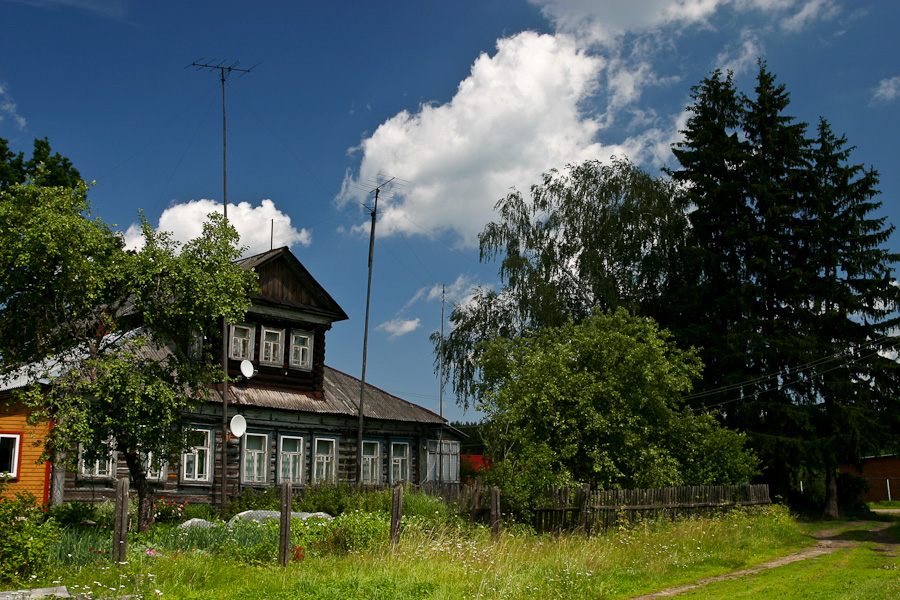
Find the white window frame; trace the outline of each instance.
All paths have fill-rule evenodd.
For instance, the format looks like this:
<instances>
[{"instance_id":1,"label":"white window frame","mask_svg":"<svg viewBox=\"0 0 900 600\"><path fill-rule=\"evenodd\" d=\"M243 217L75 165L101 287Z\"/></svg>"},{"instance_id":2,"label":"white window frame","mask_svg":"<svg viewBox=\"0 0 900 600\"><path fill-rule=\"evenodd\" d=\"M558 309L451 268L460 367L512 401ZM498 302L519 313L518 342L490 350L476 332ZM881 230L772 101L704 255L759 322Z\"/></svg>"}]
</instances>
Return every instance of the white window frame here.
<instances>
[{"instance_id":1,"label":"white window frame","mask_svg":"<svg viewBox=\"0 0 900 600\"><path fill-rule=\"evenodd\" d=\"M255 338L256 326L245 323L232 324L229 328L229 358L233 360L248 360L252 361L254 358ZM244 328L248 330L248 337L236 337L236 328ZM245 351L237 352L235 346L235 340L245 340L245 348L240 349Z\"/></svg>"},{"instance_id":2,"label":"white window frame","mask_svg":"<svg viewBox=\"0 0 900 600\"><path fill-rule=\"evenodd\" d=\"M17 479L19 476L19 467L21 448L21 441L22 435L18 433L13 433L0 433L0 440L5 440L9 439L13 440L11 451L11 458L10 462L11 470L0 472L0 479Z\"/></svg>"},{"instance_id":3,"label":"white window frame","mask_svg":"<svg viewBox=\"0 0 900 600\"><path fill-rule=\"evenodd\" d=\"M252 485L265 485L268 481L268 465L269 443L269 435L265 433L253 432L246 432L242 439L241 470L241 479L242 483ZM251 449L248 447L248 443L251 438L262 438L263 442L263 450ZM253 473L248 473L248 466L254 466Z\"/></svg>"},{"instance_id":4,"label":"white window frame","mask_svg":"<svg viewBox=\"0 0 900 600\"><path fill-rule=\"evenodd\" d=\"M390 476L392 484L405 482L409 481L410 465L410 449L411 445L409 442L391 441L391 467ZM398 455L397 449L401 447L405 448L404 453Z\"/></svg>"},{"instance_id":5,"label":"white window frame","mask_svg":"<svg viewBox=\"0 0 900 600\"><path fill-rule=\"evenodd\" d=\"M274 366L283 366L284 362L284 345L285 331L281 329L266 327L262 327L261 331L260 350L259 363ZM268 334L277 334L277 341L270 341L266 338Z\"/></svg>"},{"instance_id":6,"label":"white window frame","mask_svg":"<svg viewBox=\"0 0 900 600\"><path fill-rule=\"evenodd\" d=\"M338 449L339 443L337 438L331 437L318 437L313 439L312 465L313 469L312 476L312 482L316 484L325 483L333 483L337 481L338 453ZM332 442L332 448L331 453L321 452L318 445L323 442ZM322 464L322 470L319 469Z\"/></svg>"},{"instance_id":7,"label":"white window frame","mask_svg":"<svg viewBox=\"0 0 900 600\"><path fill-rule=\"evenodd\" d=\"M458 483L460 478L459 457L459 440L445 440L429 439L427 443L427 481L449 483ZM443 454L439 453L439 448L443 446ZM438 471L440 460L440 474Z\"/></svg>"},{"instance_id":8,"label":"white window frame","mask_svg":"<svg viewBox=\"0 0 900 600\"><path fill-rule=\"evenodd\" d=\"M362 483L369 485L380 485L382 481L382 465L381 442L373 440L363 440L362 447ZM374 453L371 452L374 445Z\"/></svg>"},{"instance_id":9,"label":"white window frame","mask_svg":"<svg viewBox=\"0 0 900 600\"><path fill-rule=\"evenodd\" d=\"M202 358L203 354L205 339L205 335L203 331L198 329L191 330L188 352L188 356L194 360L198 360Z\"/></svg>"},{"instance_id":10,"label":"white window frame","mask_svg":"<svg viewBox=\"0 0 900 600\"><path fill-rule=\"evenodd\" d=\"M167 474L167 467L165 461L161 464L158 470L154 471L152 470L153 460L153 452L147 452L146 456L143 460L143 466L145 473L147 479L151 481L165 481Z\"/></svg>"},{"instance_id":11,"label":"white window frame","mask_svg":"<svg viewBox=\"0 0 900 600\"><path fill-rule=\"evenodd\" d=\"M288 482L295 485L299 485L304 483L305 468L305 440L302 436L296 435L283 435L279 437L278 458L278 474L280 483ZM296 440L299 444L299 451L284 451L284 440ZM291 467L295 465L298 472L296 477L292 477L291 475L285 476L285 467L288 467L288 474L292 471Z\"/></svg>"},{"instance_id":12,"label":"white window frame","mask_svg":"<svg viewBox=\"0 0 900 600\"><path fill-rule=\"evenodd\" d=\"M197 427L190 428L191 433L198 433L204 436L204 444L192 446L189 451L185 452L182 456L181 465L181 478L183 483L207 483L211 481L212 473L213 460L212 443L213 435L210 429ZM204 451L205 457L203 462L205 466L205 473L201 473L197 466L201 463L198 450ZM194 467L191 473L188 473L188 458L192 456Z\"/></svg>"},{"instance_id":13,"label":"white window frame","mask_svg":"<svg viewBox=\"0 0 900 600\"><path fill-rule=\"evenodd\" d=\"M83 457L83 449L79 444L79 455L78 460L79 474L82 478L93 479L115 479L117 475L118 456L116 451L110 449L110 454L106 460L98 459L94 461L92 465L87 465ZM112 449L114 442L110 441L105 444ZM106 467L101 470L101 466Z\"/></svg>"},{"instance_id":14,"label":"white window frame","mask_svg":"<svg viewBox=\"0 0 900 600\"><path fill-rule=\"evenodd\" d=\"M290 368L304 370L311 370L313 365L313 355L314 339L313 332L305 330L292 330L290 335L289 356L289 364ZM304 336L307 340L307 344L298 344L294 342L298 336ZM304 361L304 349L306 352L306 358Z\"/></svg>"}]
</instances>

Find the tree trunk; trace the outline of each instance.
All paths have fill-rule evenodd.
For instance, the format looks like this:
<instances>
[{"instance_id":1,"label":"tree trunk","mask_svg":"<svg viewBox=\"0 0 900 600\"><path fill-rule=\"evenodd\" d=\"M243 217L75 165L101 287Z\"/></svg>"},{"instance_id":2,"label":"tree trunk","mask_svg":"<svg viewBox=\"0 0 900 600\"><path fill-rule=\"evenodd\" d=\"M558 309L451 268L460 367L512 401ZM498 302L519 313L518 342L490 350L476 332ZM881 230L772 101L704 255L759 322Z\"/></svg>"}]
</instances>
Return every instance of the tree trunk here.
<instances>
[{"instance_id":1,"label":"tree trunk","mask_svg":"<svg viewBox=\"0 0 900 600\"><path fill-rule=\"evenodd\" d=\"M125 452L125 460L128 467L132 482L138 494L137 524L139 533L148 532L155 522L155 515L153 499L153 491L144 471L143 463L140 457L134 452Z\"/></svg>"},{"instance_id":2,"label":"tree trunk","mask_svg":"<svg viewBox=\"0 0 900 600\"><path fill-rule=\"evenodd\" d=\"M838 499L837 497L838 493L836 470L829 466L826 470L825 497L825 505L823 513L823 519L833 520L839 518Z\"/></svg>"}]
</instances>

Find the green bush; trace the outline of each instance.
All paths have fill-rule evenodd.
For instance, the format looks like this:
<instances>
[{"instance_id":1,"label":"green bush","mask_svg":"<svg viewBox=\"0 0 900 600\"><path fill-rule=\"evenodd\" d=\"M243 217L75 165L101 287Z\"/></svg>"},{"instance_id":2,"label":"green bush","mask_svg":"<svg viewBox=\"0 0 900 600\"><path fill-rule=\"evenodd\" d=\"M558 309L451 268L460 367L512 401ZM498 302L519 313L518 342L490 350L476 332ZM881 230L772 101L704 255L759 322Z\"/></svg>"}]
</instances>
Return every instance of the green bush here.
<instances>
[{"instance_id":1,"label":"green bush","mask_svg":"<svg viewBox=\"0 0 900 600\"><path fill-rule=\"evenodd\" d=\"M94 511L93 507L90 503L78 502L71 502L49 507L44 516L52 518L61 526L78 525L85 522L94 520Z\"/></svg>"},{"instance_id":2,"label":"green bush","mask_svg":"<svg viewBox=\"0 0 900 600\"><path fill-rule=\"evenodd\" d=\"M840 473L838 476L838 499L839 509L843 512L847 512L851 514L866 513L869 509L867 504L859 499L861 495L869 491L870 487L868 480L862 478L849 473Z\"/></svg>"},{"instance_id":3,"label":"green bush","mask_svg":"<svg viewBox=\"0 0 900 600\"><path fill-rule=\"evenodd\" d=\"M0 582L18 583L41 574L47 567L51 548L57 533L55 521L45 518L32 495L18 493L15 499L0 498Z\"/></svg>"},{"instance_id":4,"label":"green bush","mask_svg":"<svg viewBox=\"0 0 900 600\"><path fill-rule=\"evenodd\" d=\"M185 502L183 505L183 519L188 520L196 518L204 519L208 521L215 521L220 517L219 510L212 504L202 504L198 503L192 504Z\"/></svg>"},{"instance_id":5,"label":"green bush","mask_svg":"<svg viewBox=\"0 0 900 600\"><path fill-rule=\"evenodd\" d=\"M336 517L327 530L322 542L326 549L331 551L368 552L388 547L390 535L390 513L355 511L346 512Z\"/></svg>"},{"instance_id":6,"label":"green bush","mask_svg":"<svg viewBox=\"0 0 900 600\"><path fill-rule=\"evenodd\" d=\"M276 487L262 488L264 489L248 488L244 489L239 495L233 496L229 498L227 513L232 516L247 510L280 510L280 490Z\"/></svg>"},{"instance_id":7,"label":"green bush","mask_svg":"<svg viewBox=\"0 0 900 600\"><path fill-rule=\"evenodd\" d=\"M156 503L154 507L154 516L156 521L160 523L167 523L180 522L184 520L184 508L189 504L185 501L180 503L173 500L167 500L162 496Z\"/></svg>"},{"instance_id":8,"label":"green bush","mask_svg":"<svg viewBox=\"0 0 900 600\"><path fill-rule=\"evenodd\" d=\"M350 507L351 497L354 493L348 484L336 484L334 485L316 485L305 488L294 496L293 510L301 512L324 512L332 516L340 515Z\"/></svg>"}]
</instances>

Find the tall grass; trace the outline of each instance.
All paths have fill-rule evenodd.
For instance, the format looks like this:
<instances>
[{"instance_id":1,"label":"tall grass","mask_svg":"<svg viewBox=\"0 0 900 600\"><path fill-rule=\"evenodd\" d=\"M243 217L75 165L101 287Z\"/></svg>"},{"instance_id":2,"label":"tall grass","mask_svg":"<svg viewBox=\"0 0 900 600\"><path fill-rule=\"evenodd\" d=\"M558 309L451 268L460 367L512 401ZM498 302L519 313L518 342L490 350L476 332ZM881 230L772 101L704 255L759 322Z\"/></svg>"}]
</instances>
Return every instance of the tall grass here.
<instances>
[{"instance_id":1,"label":"tall grass","mask_svg":"<svg viewBox=\"0 0 900 600\"><path fill-rule=\"evenodd\" d=\"M589 537L536 535L524 528L507 531L494 540L487 529L455 521L416 516L405 517L402 541L394 548L389 544L386 513L348 512L331 522L297 524L292 541L307 545L306 558L283 570L264 560L246 560L235 554L236 545L250 548L256 543L274 549L278 536L273 526L234 527L229 530L224 525L183 535L173 528L130 547L127 564L93 563L60 565L55 578L75 591L110 592L150 597L195 598L449 598L610 598L625 597L731 570L804 545L809 541L783 508L771 507L755 511L736 511L726 515L669 523L655 520Z\"/></svg>"}]
</instances>

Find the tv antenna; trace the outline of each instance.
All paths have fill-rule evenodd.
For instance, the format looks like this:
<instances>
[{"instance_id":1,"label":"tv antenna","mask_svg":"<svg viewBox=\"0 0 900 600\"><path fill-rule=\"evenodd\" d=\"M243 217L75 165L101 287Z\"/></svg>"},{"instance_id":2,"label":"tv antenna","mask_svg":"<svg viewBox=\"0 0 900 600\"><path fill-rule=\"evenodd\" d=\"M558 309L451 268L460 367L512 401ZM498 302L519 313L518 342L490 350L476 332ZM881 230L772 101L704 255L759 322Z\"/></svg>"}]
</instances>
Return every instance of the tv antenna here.
<instances>
[{"instance_id":1,"label":"tv antenna","mask_svg":"<svg viewBox=\"0 0 900 600\"><path fill-rule=\"evenodd\" d=\"M223 164L223 215L227 225L228 220L227 211L227 139L225 82L228 76L235 72L240 73L239 77L245 75L261 63L247 69L239 68L240 60L226 65L227 60L206 62L202 58L185 67L195 67L199 70L219 71L222 90L222 102ZM229 424L227 403L228 385L228 347L229 343L228 334L229 329L227 320L223 318L222 329L222 362L223 374L222 397L222 434L221 457L221 505L224 510L227 503L227 450L228 428Z\"/></svg>"},{"instance_id":2,"label":"tv antenna","mask_svg":"<svg viewBox=\"0 0 900 600\"><path fill-rule=\"evenodd\" d=\"M260 62L248 69L239 68L240 61L236 61L228 65L225 64L228 60L223 60L216 63L216 59L210 62L203 62L204 59L199 59L184 68L195 67L199 70L219 71L222 90L223 142L223 207L225 220L227 221L227 148L226 105L225 82L228 76L235 72L240 73L239 77L242 77L261 64Z\"/></svg>"},{"instance_id":3,"label":"tv antenna","mask_svg":"<svg viewBox=\"0 0 900 600\"><path fill-rule=\"evenodd\" d=\"M374 193L374 202L371 212L371 221L368 260L368 279L366 301L361 381L358 408L357 472L357 480L359 484L363 484L362 452L364 424L364 411L366 384L367 347L368 337L370 305L376 220L379 196L383 190L391 190L398 177L390 177L368 190L368 194Z\"/></svg>"}]
</instances>

